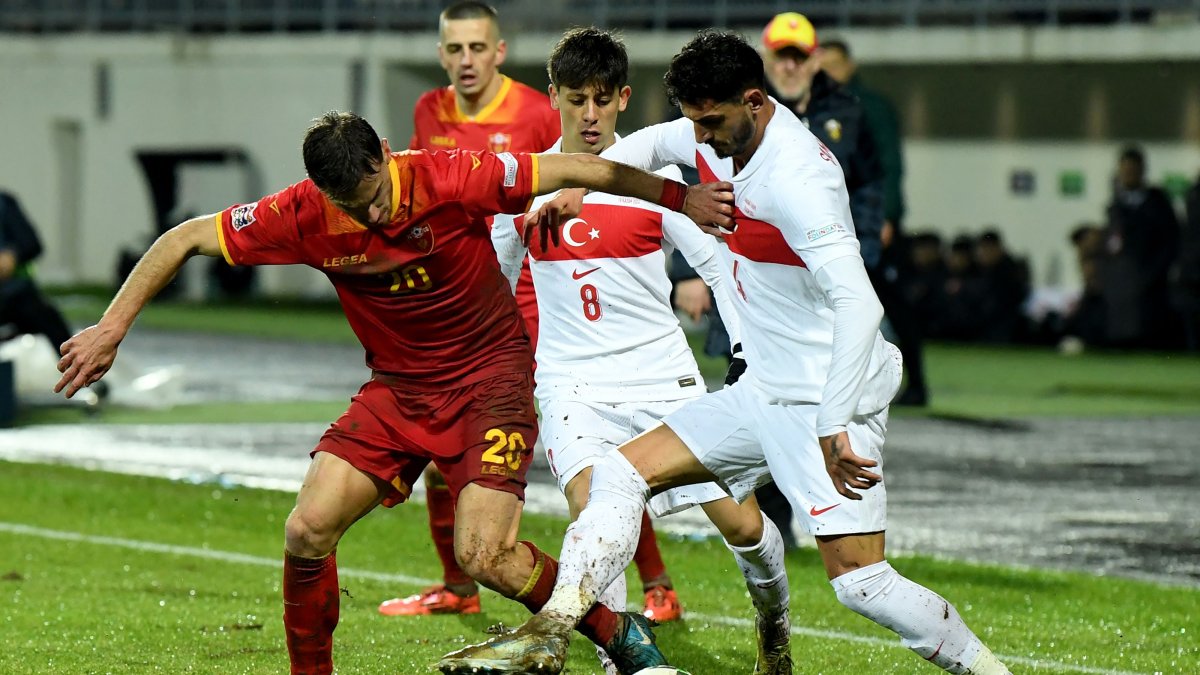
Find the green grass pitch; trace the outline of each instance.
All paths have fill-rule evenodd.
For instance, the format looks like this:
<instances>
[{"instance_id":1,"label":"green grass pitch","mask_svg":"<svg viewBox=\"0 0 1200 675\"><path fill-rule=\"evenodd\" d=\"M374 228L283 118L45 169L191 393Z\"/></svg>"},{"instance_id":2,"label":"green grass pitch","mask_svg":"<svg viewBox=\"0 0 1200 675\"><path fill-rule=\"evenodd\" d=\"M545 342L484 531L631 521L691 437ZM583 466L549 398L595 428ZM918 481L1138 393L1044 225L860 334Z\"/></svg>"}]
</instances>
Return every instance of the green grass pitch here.
<instances>
[{"instance_id":1,"label":"green grass pitch","mask_svg":"<svg viewBox=\"0 0 1200 675\"><path fill-rule=\"evenodd\" d=\"M0 673L269 673L286 671L279 584L283 523L294 497L255 489L197 485L43 465L0 463L0 629L6 649L0 651ZM917 557L897 557L892 562L906 575L939 591L956 605L970 625L1019 672L1074 673L1200 673L1200 645L1196 626L1200 590L1083 575L963 564ZM423 673L443 653L469 641L480 641L488 624L522 622L525 610L489 592L484 599L484 614L470 617L385 618L374 610L381 599L413 592L439 572L420 504L375 512L353 527L337 551L344 592L334 655L341 673ZM663 550L690 617L658 631L665 652L679 665L701 675L751 672L754 656L752 612L740 577L720 542L663 540ZM892 635L838 605L814 552L806 549L788 557L794 627L793 651L800 673L928 673L940 671L900 647ZM523 523L524 535L557 552L564 521L528 514ZM591 648L581 638L573 644L568 673L597 673Z\"/></svg>"}]
</instances>

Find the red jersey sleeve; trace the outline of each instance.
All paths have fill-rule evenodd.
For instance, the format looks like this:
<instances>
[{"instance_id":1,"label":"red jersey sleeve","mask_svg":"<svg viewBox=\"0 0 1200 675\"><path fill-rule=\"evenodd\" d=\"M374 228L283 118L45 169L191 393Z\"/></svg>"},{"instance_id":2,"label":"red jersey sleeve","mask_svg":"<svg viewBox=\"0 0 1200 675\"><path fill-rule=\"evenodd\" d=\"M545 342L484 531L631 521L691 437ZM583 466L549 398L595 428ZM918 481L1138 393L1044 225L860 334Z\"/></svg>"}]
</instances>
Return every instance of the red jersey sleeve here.
<instances>
[{"instance_id":1,"label":"red jersey sleeve","mask_svg":"<svg viewBox=\"0 0 1200 675\"><path fill-rule=\"evenodd\" d=\"M320 216L321 211L312 207L306 198L316 190L309 181L303 181L253 203L232 206L217 214L217 229L223 256L232 265L292 264L302 262L299 244L301 224L307 219Z\"/></svg>"},{"instance_id":2,"label":"red jersey sleeve","mask_svg":"<svg viewBox=\"0 0 1200 675\"><path fill-rule=\"evenodd\" d=\"M453 151L429 153L433 173L432 187L439 201L457 201L472 216L482 218L500 213L522 213L528 210L537 189L537 155L528 153L493 153L484 151L472 152Z\"/></svg>"}]
</instances>

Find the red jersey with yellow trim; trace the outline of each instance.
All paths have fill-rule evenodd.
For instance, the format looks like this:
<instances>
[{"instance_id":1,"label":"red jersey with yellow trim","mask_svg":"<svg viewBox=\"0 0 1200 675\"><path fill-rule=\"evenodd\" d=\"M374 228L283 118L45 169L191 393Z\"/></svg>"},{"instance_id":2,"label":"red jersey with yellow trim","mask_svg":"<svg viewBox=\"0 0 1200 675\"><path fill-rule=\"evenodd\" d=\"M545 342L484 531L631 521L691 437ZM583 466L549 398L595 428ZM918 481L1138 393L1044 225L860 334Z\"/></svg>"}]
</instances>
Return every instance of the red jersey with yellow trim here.
<instances>
[{"instance_id":1,"label":"red jersey with yellow trim","mask_svg":"<svg viewBox=\"0 0 1200 675\"><path fill-rule=\"evenodd\" d=\"M230 265L304 264L324 272L333 284L350 325L366 351L367 366L417 388L438 389L462 386L506 372L528 372L532 365L531 347L507 282L499 269L484 218L495 213L525 211L536 189L536 155L477 152L404 152L391 154L388 165L392 187L392 221L384 228L367 228L337 208L308 179L253 203L231 207L216 216L222 252Z\"/></svg>"},{"instance_id":2,"label":"red jersey with yellow trim","mask_svg":"<svg viewBox=\"0 0 1200 675\"><path fill-rule=\"evenodd\" d=\"M453 85L428 91L419 98L414 109L414 132L409 149L436 150L488 150L494 152L541 152L552 146L561 135L559 115L552 109L547 95L502 75L502 85L496 97L475 116L465 115L459 108Z\"/></svg>"},{"instance_id":3,"label":"red jersey with yellow trim","mask_svg":"<svg viewBox=\"0 0 1200 675\"><path fill-rule=\"evenodd\" d=\"M559 115L552 107L547 95L506 76L501 76L502 84L497 96L475 116L466 116L459 108L453 85L425 92L417 102L414 111L414 133L410 143L410 150L488 150L494 152L542 152L553 146L561 135ZM531 337L536 345L538 329L538 312L529 265L526 260L516 287L517 301Z\"/></svg>"}]
</instances>

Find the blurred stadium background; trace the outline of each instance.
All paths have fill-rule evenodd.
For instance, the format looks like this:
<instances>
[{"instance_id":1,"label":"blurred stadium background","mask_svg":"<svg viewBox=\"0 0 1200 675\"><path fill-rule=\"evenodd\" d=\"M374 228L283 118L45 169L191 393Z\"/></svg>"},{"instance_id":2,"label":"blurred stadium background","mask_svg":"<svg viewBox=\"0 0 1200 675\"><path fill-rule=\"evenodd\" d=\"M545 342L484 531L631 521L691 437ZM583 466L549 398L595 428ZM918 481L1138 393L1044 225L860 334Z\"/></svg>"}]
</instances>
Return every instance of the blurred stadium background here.
<instances>
[{"instance_id":1,"label":"blurred stadium background","mask_svg":"<svg viewBox=\"0 0 1200 675\"><path fill-rule=\"evenodd\" d=\"M510 49L503 72L534 87L545 86L544 57L566 26L592 24L621 29L633 60L634 97L619 130L626 132L671 116L659 82L668 60L698 27L739 29L753 40L775 12L800 11L813 20L822 38L849 42L867 83L895 103L903 129L907 232L935 233L944 241L990 229L1001 234L1009 252L1029 265L1029 319L1079 300L1085 281L1070 235L1084 222L1104 226L1120 149L1134 143L1146 150L1149 182L1167 190L1183 222L1185 196L1200 174L1200 0L495 0ZM36 271L78 328L98 316L123 271L157 234L184 219L273 191L304 177L298 145L309 120L329 108L359 111L397 146L407 145L416 97L447 80L436 58L436 18L444 3L432 0L0 0L0 189L18 196L46 245ZM892 509L898 550L1001 563L1075 569L1173 584L1172 601L1193 608L1200 561L1200 459L1195 452L1200 406L1200 359L1177 350L1145 354L1105 349L1071 361L1045 347L979 348L937 343L927 353L934 406L926 413L900 413L891 436L898 484ZM305 268L260 268L246 297L230 306L208 261L193 260L170 300L151 308L121 353L136 366L183 380L174 410L142 413L114 406L93 417L26 406L18 420L21 431L0 431L0 458L155 473L195 481L255 482L222 446L289 462L270 466L275 486L293 487L321 423L337 415L366 372L321 274ZM1050 670L1074 672L1200 672L1194 626L1179 633L1176 661L1149 656L1127 669L1117 646L1076 669L1062 647L1030 650L1025 666L1050 653ZM299 427L170 431L163 424L293 422ZM28 522L54 528L48 509L28 507ZM174 447L181 464L151 459L160 446ZM31 661L12 672L53 672ZM1085 623L1065 610L1053 623ZM708 360L705 375L717 378L722 364Z\"/></svg>"},{"instance_id":2,"label":"blurred stadium background","mask_svg":"<svg viewBox=\"0 0 1200 675\"><path fill-rule=\"evenodd\" d=\"M906 166L907 229L953 235L996 227L1014 253L1029 259L1034 287L1079 287L1080 277L1067 235L1078 223L1102 221L1120 146L1139 142L1147 152L1150 179L1180 198L1200 170L1200 6L1195 0L816 0L801 3L718 0L498 1L510 48L506 73L538 87L545 85L544 57L564 26L590 23L622 29L634 61L632 113L620 118L624 131L662 120L670 112L659 83L666 61L698 26L739 28L753 38L776 11L799 10L813 19L822 38L841 37L850 42L866 82L892 99L902 120ZM44 283L108 283L122 249L143 249L148 238L187 214L208 212L289 184L303 175L297 145L308 120L330 108L358 110L401 145L411 135L411 108L419 93L446 81L436 59L436 17L443 3L430 0L6 0L0 4L0 157L0 184L20 197L42 232L47 251L38 270ZM261 270L259 288L263 293L330 297L333 289L310 269Z\"/></svg>"}]
</instances>

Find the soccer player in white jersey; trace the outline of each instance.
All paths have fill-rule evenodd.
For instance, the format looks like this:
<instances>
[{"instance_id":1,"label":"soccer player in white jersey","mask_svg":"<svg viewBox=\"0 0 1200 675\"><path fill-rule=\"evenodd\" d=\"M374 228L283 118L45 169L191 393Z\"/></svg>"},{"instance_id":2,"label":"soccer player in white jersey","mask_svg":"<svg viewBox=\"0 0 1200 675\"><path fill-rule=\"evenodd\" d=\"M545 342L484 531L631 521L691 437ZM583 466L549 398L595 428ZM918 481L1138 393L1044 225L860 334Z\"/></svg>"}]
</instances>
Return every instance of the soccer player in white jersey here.
<instances>
[{"instance_id":1,"label":"soccer player in white jersey","mask_svg":"<svg viewBox=\"0 0 1200 675\"><path fill-rule=\"evenodd\" d=\"M729 282L722 282L715 239L701 231L691 220L646 202L594 192L586 198L578 216L563 224L559 246L540 250L534 245L530 257L541 328L536 354L541 436L550 465L575 517L587 504L592 465L623 442L659 424L665 415L707 392L695 360L671 307L664 244L677 248L712 288L735 344L739 333ZM761 673L790 673L790 627L787 617L788 589L781 534L752 499L740 506L714 482L669 491L650 501L651 511L660 516L700 503L735 555L767 634L760 637ZM616 142L616 121L629 99L627 54L622 43L610 33L592 27L568 30L547 59L552 106L560 112L562 137L548 152L601 152ZM491 233L503 270L514 282L526 255L521 218L497 216ZM619 574L598 599L619 613L626 609L625 576ZM670 165L660 173L679 180L679 168Z\"/></svg>"},{"instance_id":2,"label":"soccer player in white jersey","mask_svg":"<svg viewBox=\"0 0 1200 675\"><path fill-rule=\"evenodd\" d=\"M755 50L736 34L703 31L673 59L664 82L686 118L639 131L614 146L606 156L648 169L679 162L695 166L703 177L731 181L735 197L734 226L720 229L728 254L748 371L735 385L691 401L665 417L665 424L628 442L595 463L589 503L566 534L555 591L543 609L517 631L474 648L472 656L486 655L500 672L518 672L536 654L565 652L570 631L597 594L626 567L632 551L632 536L611 525L635 520L649 497L672 487L716 479L741 499L770 475L791 502L808 532L814 536L836 596L846 607L896 632L906 647L952 674L995 675L1010 672L971 631L948 600L898 574L885 560L886 496L881 466L888 405L899 386L901 370L898 352L877 331L883 312L870 284L855 239L843 174L835 159L789 111L775 105L764 92L762 61ZM577 209L578 195L563 195L542 207L531 221L554 222L556 213Z\"/></svg>"}]
</instances>

